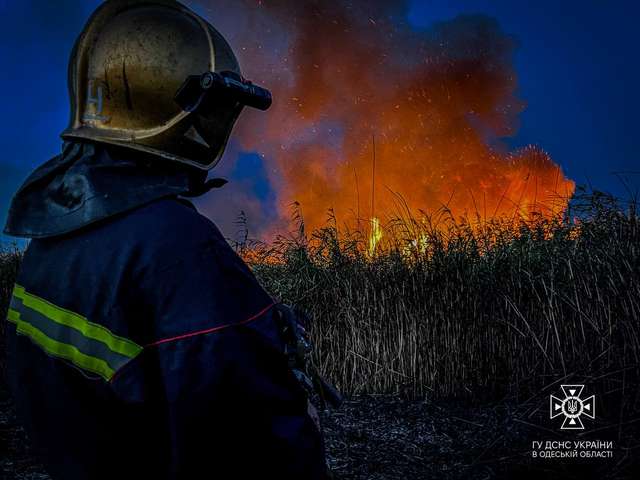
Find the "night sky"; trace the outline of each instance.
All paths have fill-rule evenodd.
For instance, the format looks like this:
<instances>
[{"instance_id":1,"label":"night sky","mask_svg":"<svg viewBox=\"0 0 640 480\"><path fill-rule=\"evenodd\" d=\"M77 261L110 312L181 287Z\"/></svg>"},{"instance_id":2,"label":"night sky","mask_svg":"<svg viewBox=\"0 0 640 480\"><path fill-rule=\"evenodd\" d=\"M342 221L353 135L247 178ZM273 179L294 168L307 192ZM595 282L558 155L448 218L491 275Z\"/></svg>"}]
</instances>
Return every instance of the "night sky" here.
<instances>
[{"instance_id":1,"label":"night sky","mask_svg":"<svg viewBox=\"0 0 640 480\"><path fill-rule=\"evenodd\" d=\"M636 144L640 106L637 25L640 5L632 1L569 1L447 0L429 1L413 0L406 18L415 29L426 29L435 21L447 20L464 13L480 13L496 18L504 31L516 37L519 47L515 58L519 82L519 96L528 104L521 116L519 133L506 141L514 148L532 143L542 146L561 165L565 174L576 182L623 197L629 197L623 180L635 191L640 185L640 166ZM3 224L11 196L24 178L34 167L58 153L61 143L58 136L68 121L68 107L66 70L70 49L88 16L101 1L95 0L0 0L0 49L3 66L0 78L4 109L0 131L0 220ZM265 183L261 158L248 152L240 153L232 144L225 157L223 173L248 187L247 195L259 202L274 202L273 193ZM214 212L207 212L229 234L229 216ZM209 19L225 34L234 26ZM197 2L184 2L200 11Z\"/></svg>"}]
</instances>

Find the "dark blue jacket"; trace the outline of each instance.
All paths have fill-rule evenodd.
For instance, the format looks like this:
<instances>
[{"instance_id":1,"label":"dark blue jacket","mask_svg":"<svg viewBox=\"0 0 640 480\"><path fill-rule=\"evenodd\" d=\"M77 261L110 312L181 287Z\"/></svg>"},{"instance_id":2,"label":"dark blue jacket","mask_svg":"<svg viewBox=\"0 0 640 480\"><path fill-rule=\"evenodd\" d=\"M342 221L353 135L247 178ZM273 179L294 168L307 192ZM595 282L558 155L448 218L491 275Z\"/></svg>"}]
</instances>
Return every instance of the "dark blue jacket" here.
<instances>
[{"instance_id":1,"label":"dark blue jacket","mask_svg":"<svg viewBox=\"0 0 640 480\"><path fill-rule=\"evenodd\" d=\"M198 479L325 479L324 451L320 433L308 412L307 396L288 367L274 316L273 301L212 223L182 201L168 197L65 235L32 240L27 249L9 314L8 353L11 389L31 440L55 480Z\"/></svg>"}]
</instances>

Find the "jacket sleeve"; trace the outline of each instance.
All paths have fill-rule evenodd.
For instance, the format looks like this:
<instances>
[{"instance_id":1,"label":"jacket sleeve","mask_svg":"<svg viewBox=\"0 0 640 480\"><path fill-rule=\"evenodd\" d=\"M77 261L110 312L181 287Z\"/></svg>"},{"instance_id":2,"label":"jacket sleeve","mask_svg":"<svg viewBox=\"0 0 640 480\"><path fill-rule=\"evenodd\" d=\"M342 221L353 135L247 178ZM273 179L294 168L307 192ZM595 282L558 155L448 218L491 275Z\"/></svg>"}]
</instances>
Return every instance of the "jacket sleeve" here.
<instances>
[{"instance_id":1,"label":"jacket sleeve","mask_svg":"<svg viewBox=\"0 0 640 480\"><path fill-rule=\"evenodd\" d=\"M141 296L153 317L154 338L145 347L141 355L117 376L113 386L125 401L149 406L145 411L152 412L163 426L171 457L166 463L172 479L211 478L243 478L326 479L325 455L321 433L309 413L307 396L288 366L274 316L273 301L260 286L248 268L222 239L214 238L205 245L180 254L180 258L162 266L150 267L140 283Z\"/></svg>"}]
</instances>

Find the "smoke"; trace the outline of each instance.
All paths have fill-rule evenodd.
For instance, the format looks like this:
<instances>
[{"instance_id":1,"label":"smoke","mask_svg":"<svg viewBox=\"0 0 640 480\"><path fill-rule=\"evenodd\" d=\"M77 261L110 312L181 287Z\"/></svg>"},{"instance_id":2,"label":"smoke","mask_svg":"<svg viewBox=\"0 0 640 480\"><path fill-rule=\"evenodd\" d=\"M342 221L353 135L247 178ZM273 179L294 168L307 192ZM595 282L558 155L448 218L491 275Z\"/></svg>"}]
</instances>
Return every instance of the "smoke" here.
<instances>
[{"instance_id":1,"label":"smoke","mask_svg":"<svg viewBox=\"0 0 640 480\"><path fill-rule=\"evenodd\" d=\"M269 112L245 111L234 133L241 149L258 152L264 160L268 181L277 198L275 216L257 225L264 234L284 229L292 201L300 202L306 223L312 227L324 226L330 207L341 224L354 225L358 218L385 217L394 213L399 194L411 209L430 211L446 205L455 216L531 215L535 210L551 216L563 210L574 186L545 152L535 146L511 153L503 140L518 131L518 117L526 105L517 97L517 80L512 61L517 42L502 31L496 21L484 16L461 16L419 31L406 23L406 4L381 0L364 2L295 0L232 0L201 3L201 11L227 37L237 53L246 77L273 90L274 104Z\"/></svg>"}]
</instances>

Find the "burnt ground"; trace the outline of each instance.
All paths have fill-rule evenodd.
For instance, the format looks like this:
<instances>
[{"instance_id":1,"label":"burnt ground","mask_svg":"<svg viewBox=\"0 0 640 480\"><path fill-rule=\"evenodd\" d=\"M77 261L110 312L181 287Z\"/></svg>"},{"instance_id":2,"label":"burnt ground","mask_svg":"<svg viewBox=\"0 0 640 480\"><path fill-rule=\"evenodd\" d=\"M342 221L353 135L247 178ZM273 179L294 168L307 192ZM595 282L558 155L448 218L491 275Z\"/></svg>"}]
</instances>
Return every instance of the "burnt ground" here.
<instances>
[{"instance_id":1,"label":"burnt ground","mask_svg":"<svg viewBox=\"0 0 640 480\"><path fill-rule=\"evenodd\" d=\"M471 407L448 402L408 401L390 396L361 396L347 401L338 411L322 412L329 461L336 479L353 480L476 479L507 478L568 478L572 479L599 478L639 478L640 466L640 423L619 414L616 422L611 422L603 410L604 419L587 425L586 431L561 435L557 423L548 419L548 396L532 399L520 404L510 401ZM24 433L17 424L10 400L0 392L0 479L45 480L49 478L29 453ZM562 440L596 440L614 441L613 459L594 458L587 460L547 459L531 459L531 441Z\"/></svg>"}]
</instances>

